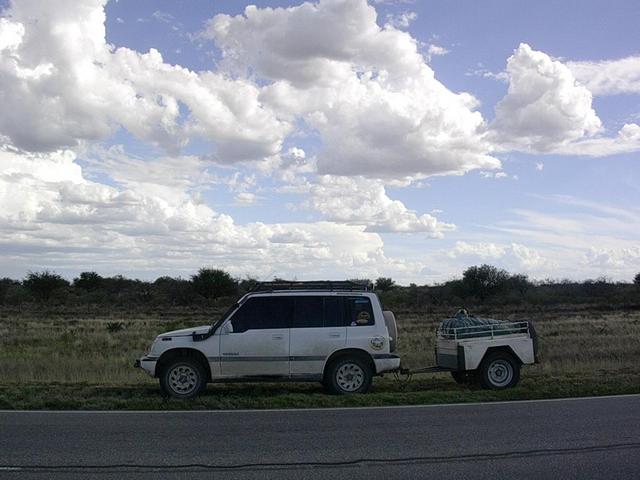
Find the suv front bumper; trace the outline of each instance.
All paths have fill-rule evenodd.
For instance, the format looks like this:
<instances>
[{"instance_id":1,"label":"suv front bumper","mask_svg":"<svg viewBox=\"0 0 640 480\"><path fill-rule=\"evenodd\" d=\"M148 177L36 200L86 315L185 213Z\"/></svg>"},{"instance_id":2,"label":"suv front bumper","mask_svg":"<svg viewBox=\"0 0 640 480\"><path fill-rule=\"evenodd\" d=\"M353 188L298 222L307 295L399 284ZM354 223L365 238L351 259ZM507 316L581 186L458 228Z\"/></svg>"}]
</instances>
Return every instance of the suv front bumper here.
<instances>
[{"instance_id":1,"label":"suv front bumper","mask_svg":"<svg viewBox=\"0 0 640 480\"><path fill-rule=\"evenodd\" d=\"M155 374L156 367L158 359L157 357L144 356L144 357L135 360L134 364L134 368L140 368L146 372L153 377Z\"/></svg>"}]
</instances>

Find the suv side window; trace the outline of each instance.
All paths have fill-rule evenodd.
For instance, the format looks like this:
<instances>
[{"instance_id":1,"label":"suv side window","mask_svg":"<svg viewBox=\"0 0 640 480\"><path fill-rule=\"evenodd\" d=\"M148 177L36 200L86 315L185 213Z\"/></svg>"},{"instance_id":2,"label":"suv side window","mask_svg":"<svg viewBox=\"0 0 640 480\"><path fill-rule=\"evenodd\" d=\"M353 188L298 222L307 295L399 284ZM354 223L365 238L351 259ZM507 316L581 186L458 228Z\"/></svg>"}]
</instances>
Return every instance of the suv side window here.
<instances>
[{"instance_id":1,"label":"suv side window","mask_svg":"<svg viewBox=\"0 0 640 480\"><path fill-rule=\"evenodd\" d=\"M345 322L347 326L353 326L374 325L374 317L370 299L366 297L348 297L345 299L346 303L346 311L347 317Z\"/></svg>"},{"instance_id":2,"label":"suv side window","mask_svg":"<svg viewBox=\"0 0 640 480\"><path fill-rule=\"evenodd\" d=\"M310 296L308 297L298 296L293 297L294 308L292 328L304 328L323 327L323 297L319 296Z\"/></svg>"},{"instance_id":3,"label":"suv side window","mask_svg":"<svg viewBox=\"0 0 640 480\"><path fill-rule=\"evenodd\" d=\"M344 317L343 298L336 296L329 297L324 297L323 327L341 327L345 326Z\"/></svg>"},{"instance_id":4,"label":"suv side window","mask_svg":"<svg viewBox=\"0 0 640 480\"><path fill-rule=\"evenodd\" d=\"M254 329L276 329L289 328L291 324L292 308L292 302L290 297L285 297L273 296L271 297L256 297L248 299L233 316L231 321L234 333L240 333Z\"/></svg>"},{"instance_id":5,"label":"suv side window","mask_svg":"<svg viewBox=\"0 0 640 480\"><path fill-rule=\"evenodd\" d=\"M324 297L322 296L293 296L294 305L293 314L292 328L310 328L333 327L344 326L343 313L343 306L341 297L331 296Z\"/></svg>"}]
</instances>

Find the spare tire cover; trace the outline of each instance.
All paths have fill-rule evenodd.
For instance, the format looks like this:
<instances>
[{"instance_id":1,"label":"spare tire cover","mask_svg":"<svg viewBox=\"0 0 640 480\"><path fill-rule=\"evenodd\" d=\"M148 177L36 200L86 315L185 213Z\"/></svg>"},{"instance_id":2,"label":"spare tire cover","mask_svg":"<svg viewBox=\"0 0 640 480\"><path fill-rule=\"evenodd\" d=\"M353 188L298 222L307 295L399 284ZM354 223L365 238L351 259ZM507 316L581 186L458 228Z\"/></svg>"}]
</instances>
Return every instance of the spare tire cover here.
<instances>
[{"instance_id":1,"label":"spare tire cover","mask_svg":"<svg viewBox=\"0 0 640 480\"><path fill-rule=\"evenodd\" d=\"M390 338L390 352L395 352L397 345L398 331L396 321L393 312L389 311L383 311L384 320L387 327Z\"/></svg>"}]
</instances>

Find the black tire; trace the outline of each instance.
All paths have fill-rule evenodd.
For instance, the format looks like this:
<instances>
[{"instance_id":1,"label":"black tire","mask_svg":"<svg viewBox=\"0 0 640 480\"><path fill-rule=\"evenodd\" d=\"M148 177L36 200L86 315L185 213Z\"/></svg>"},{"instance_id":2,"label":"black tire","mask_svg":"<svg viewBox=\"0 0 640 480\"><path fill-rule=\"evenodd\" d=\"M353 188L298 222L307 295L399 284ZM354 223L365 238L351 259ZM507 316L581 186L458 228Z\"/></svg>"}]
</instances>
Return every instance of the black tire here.
<instances>
[{"instance_id":1,"label":"black tire","mask_svg":"<svg viewBox=\"0 0 640 480\"><path fill-rule=\"evenodd\" d=\"M500 390L513 387L519 382L520 376L520 364L510 353L499 351L487 354L480 365L479 374L480 384L484 389Z\"/></svg>"},{"instance_id":2,"label":"black tire","mask_svg":"<svg viewBox=\"0 0 640 480\"><path fill-rule=\"evenodd\" d=\"M451 371L451 375L455 382L462 385L470 385L476 383L477 379L477 373L474 371Z\"/></svg>"},{"instance_id":3,"label":"black tire","mask_svg":"<svg viewBox=\"0 0 640 480\"><path fill-rule=\"evenodd\" d=\"M320 382L325 392L330 394L334 393L331 386L327 376L325 376Z\"/></svg>"},{"instance_id":4,"label":"black tire","mask_svg":"<svg viewBox=\"0 0 640 480\"><path fill-rule=\"evenodd\" d=\"M183 399L190 399L195 397L205 389L207 384L205 371L201 364L194 359L182 357L171 361L164 366L160 376L160 385L163 392L168 396Z\"/></svg>"},{"instance_id":5,"label":"black tire","mask_svg":"<svg viewBox=\"0 0 640 480\"><path fill-rule=\"evenodd\" d=\"M328 366L324 382L331 393L339 395L356 394L362 394L367 392L372 384L373 374L370 364L365 360L356 356L351 357L342 357L335 360Z\"/></svg>"}]
</instances>

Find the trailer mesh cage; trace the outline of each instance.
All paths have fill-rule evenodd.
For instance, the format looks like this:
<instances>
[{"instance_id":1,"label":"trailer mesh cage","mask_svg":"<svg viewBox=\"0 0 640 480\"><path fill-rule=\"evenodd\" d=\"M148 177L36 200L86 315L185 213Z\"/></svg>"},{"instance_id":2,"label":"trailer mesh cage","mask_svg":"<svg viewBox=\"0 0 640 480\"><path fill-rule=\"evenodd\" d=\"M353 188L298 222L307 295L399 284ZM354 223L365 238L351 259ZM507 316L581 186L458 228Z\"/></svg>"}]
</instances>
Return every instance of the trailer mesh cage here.
<instances>
[{"instance_id":1,"label":"trailer mesh cage","mask_svg":"<svg viewBox=\"0 0 640 480\"><path fill-rule=\"evenodd\" d=\"M520 334L530 334L530 322L526 321L516 322L509 322L487 318L475 317L470 315L465 311L461 309L455 316L442 321L437 331L437 335L442 338L456 340L483 337L489 337L493 338L497 336Z\"/></svg>"},{"instance_id":2,"label":"trailer mesh cage","mask_svg":"<svg viewBox=\"0 0 640 480\"><path fill-rule=\"evenodd\" d=\"M260 282L250 291L255 292L264 292L296 290L315 290L338 291L357 291L364 292L371 291L371 284L367 282L345 281L274 281L270 282Z\"/></svg>"}]
</instances>

